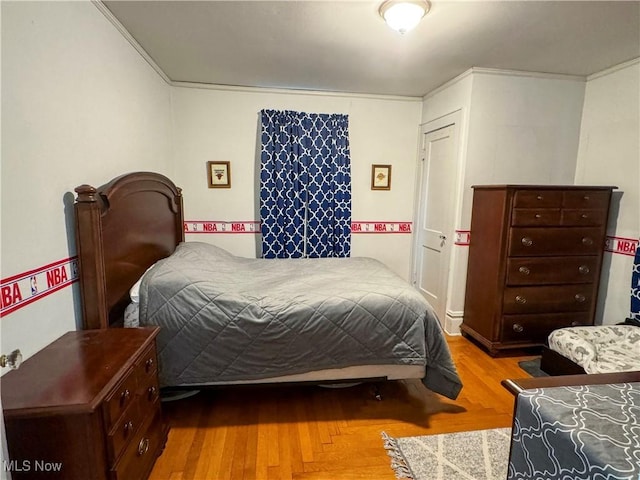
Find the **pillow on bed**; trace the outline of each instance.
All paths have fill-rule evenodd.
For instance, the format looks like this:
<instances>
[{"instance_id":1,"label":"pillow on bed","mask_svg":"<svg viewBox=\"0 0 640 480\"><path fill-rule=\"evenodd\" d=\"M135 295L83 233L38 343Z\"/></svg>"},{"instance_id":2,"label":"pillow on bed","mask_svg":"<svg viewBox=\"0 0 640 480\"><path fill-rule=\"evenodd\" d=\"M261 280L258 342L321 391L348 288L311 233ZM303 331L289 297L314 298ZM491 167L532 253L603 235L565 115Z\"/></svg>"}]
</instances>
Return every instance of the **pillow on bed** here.
<instances>
[{"instance_id":1,"label":"pillow on bed","mask_svg":"<svg viewBox=\"0 0 640 480\"><path fill-rule=\"evenodd\" d=\"M145 275L153 268L155 264L152 264L134 284L131 288L129 292L130 298L133 303L138 304L139 302L139 292L141 284L142 281Z\"/></svg>"}]
</instances>

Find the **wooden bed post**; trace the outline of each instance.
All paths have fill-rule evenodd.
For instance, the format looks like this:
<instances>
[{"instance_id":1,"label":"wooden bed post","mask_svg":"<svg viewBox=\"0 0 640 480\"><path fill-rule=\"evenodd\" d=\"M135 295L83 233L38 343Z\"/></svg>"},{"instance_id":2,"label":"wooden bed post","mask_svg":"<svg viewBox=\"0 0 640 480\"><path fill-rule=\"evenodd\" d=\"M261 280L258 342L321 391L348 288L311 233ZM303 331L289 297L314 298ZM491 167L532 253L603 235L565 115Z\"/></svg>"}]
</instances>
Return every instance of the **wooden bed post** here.
<instances>
[{"instance_id":1,"label":"wooden bed post","mask_svg":"<svg viewBox=\"0 0 640 480\"><path fill-rule=\"evenodd\" d=\"M106 291L105 270L103 253L102 238L101 208L97 198L97 189L85 184L74 189L77 195L75 206L76 241L80 272L80 285L83 300L82 307L83 325L84 329L100 329L109 327L108 314L106 302Z\"/></svg>"}]
</instances>

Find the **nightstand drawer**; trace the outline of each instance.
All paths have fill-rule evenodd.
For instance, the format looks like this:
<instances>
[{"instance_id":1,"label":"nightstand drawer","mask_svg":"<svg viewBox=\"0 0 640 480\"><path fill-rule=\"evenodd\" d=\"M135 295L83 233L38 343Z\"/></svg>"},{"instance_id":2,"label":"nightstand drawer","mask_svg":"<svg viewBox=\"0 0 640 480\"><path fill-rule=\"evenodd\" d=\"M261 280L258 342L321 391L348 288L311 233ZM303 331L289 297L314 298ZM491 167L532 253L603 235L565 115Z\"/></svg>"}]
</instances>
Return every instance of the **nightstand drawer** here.
<instances>
[{"instance_id":1,"label":"nightstand drawer","mask_svg":"<svg viewBox=\"0 0 640 480\"><path fill-rule=\"evenodd\" d=\"M588 311L593 307L595 293L590 284L579 284L575 285L506 287L503 296L503 313L508 314L541 313L570 312L577 312Z\"/></svg>"},{"instance_id":2,"label":"nightstand drawer","mask_svg":"<svg viewBox=\"0 0 640 480\"><path fill-rule=\"evenodd\" d=\"M154 345L146 351L136 363L135 368L139 386L146 385L146 384L157 377L157 358L155 345Z\"/></svg>"},{"instance_id":3,"label":"nightstand drawer","mask_svg":"<svg viewBox=\"0 0 640 480\"><path fill-rule=\"evenodd\" d=\"M109 455L109 463L114 464L127 444L133 437L141 425L144 415L140 413L146 411L140 408L139 401L135 401L126 411L109 433L107 437L107 447Z\"/></svg>"},{"instance_id":4,"label":"nightstand drawer","mask_svg":"<svg viewBox=\"0 0 640 480\"><path fill-rule=\"evenodd\" d=\"M507 259L507 285L542 285L574 283L590 283L595 282L599 258L595 256L571 256L567 257L516 257Z\"/></svg>"},{"instance_id":5,"label":"nightstand drawer","mask_svg":"<svg viewBox=\"0 0 640 480\"><path fill-rule=\"evenodd\" d=\"M155 460L155 456L165 439L165 431L162 422L159 407L154 415L148 417L148 421L138 431L126 449L121 459L112 471L111 480L129 480L142 478L146 478L152 467Z\"/></svg>"},{"instance_id":6,"label":"nightstand drawer","mask_svg":"<svg viewBox=\"0 0 640 480\"><path fill-rule=\"evenodd\" d=\"M125 411L134 401L137 389L137 376L135 370L131 370L120 384L113 390L104 403L103 408L105 419L106 429L110 431Z\"/></svg>"}]
</instances>

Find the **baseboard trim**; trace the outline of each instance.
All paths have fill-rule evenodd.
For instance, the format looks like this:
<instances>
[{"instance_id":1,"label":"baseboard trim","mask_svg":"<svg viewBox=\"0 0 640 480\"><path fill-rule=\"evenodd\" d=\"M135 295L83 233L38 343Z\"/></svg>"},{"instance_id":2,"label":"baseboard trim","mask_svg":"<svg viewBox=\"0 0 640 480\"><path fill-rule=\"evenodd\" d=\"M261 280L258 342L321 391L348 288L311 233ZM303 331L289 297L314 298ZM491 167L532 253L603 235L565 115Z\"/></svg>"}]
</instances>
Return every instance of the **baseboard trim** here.
<instances>
[{"instance_id":1,"label":"baseboard trim","mask_svg":"<svg viewBox=\"0 0 640 480\"><path fill-rule=\"evenodd\" d=\"M444 329L447 334L453 336L460 336L461 334L460 326L463 321L463 311L447 311L445 316Z\"/></svg>"}]
</instances>

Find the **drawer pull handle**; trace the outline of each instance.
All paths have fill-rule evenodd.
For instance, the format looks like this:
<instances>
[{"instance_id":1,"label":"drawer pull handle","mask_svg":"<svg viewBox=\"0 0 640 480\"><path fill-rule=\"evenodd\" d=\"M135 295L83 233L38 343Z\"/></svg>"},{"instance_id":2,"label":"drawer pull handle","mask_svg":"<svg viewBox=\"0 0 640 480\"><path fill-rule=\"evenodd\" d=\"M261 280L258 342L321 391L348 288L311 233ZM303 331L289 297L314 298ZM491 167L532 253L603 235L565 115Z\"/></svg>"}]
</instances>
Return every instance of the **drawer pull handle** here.
<instances>
[{"instance_id":1,"label":"drawer pull handle","mask_svg":"<svg viewBox=\"0 0 640 480\"><path fill-rule=\"evenodd\" d=\"M520 267L519 268L519 272L524 275L529 275L530 273L530 269L528 267L522 266Z\"/></svg>"},{"instance_id":2,"label":"drawer pull handle","mask_svg":"<svg viewBox=\"0 0 640 480\"><path fill-rule=\"evenodd\" d=\"M121 394L120 399L120 405L123 406L125 405L130 398L131 396L129 389L125 389Z\"/></svg>"},{"instance_id":3,"label":"drawer pull handle","mask_svg":"<svg viewBox=\"0 0 640 480\"><path fill-rule=\"evenodd\" d=\"M137 451L138 456L141 456L145 454L149 449L149 439L147 438L143 438L139 443Z\"/></svg>"},{"instance_id":4,"label":"drawer pull handle","mask_svg":"<svg viewBox=\"0 0 640 480\"><path fill-rule=\"evenodd\" d=\"M541 195L537 195L537 200L543 200L544 197Z\"/></svg>"},{"instance_id":5,"label":"drawer pull handle","mask_svg":"<svg viewBox=\"0 0 640 480\"><path fill-rule=\"evenodd\" d=\"M154 363L153 359L148 359L145 363L145 368L147 373L150 373L153 367Z\"/></svg>"},{"instance_id":6,"label":"drawer pull handle","mask_svg":"<svg viewBox=\"0 0 640 480\"><path fill-rule=\"evenodd\" d=\"M592 241L594 240L589 237L584 237L582 240L582 244L586 246L590 246L593 245L594 242Z\"/></svg>"},{"instance_id":7,"label":"drawer pull handle","mask_svg":"<svg viewBox=\"0 0 640 480\"><path fill-rule=\"evenodd\" d=\"M527 303L527 299L523 296L519 295L518 294L515 298L516 303L521 304L525 304Z\"/></svg>"},{"instance_id":8,"label":"drawer pull handle","mask_svg":"<svg viewBox=\"0 0 640 480\"><path fill-rule=\"evenodd\" d=\"M129 421L125 423L123 429L124 437L127 437L133 430L133 423L130 421Z\"/></svg>"},{"instance_id":9,"label":"drawer pull handle","mask_svg":"<svg viewBox=\"0 0 640 480\"><path fill-rule=\"evenodd\" d=\"M149 401L153 401L156 397L157 393L157 388L154 386L152 386L148 388L148 399Z\"/></svg>"},{"instance_id":10,"label":"drawer pull handle","mask_svg":"<svg viewBox=\"0 0 640 480\"><path fill-rule=\"evenodd\" d=\"M533 216L537 219L543 218L542 217L542 215L538 213Z\"/></svg>"},{"instance_id":11,"label":"drawer pull handle","mask_svg":"<svg viewBox=\"0 0 640 480\"><path fill-rule=\"evenodd\" d=\"M581 216L582 219L586 219L590 217L589 216L588 214L584 214L584 212Z\"/></svg>"},{"instance_id":12,"label":"drawer pull handle","mask_svg":"<svg viewBox=\"0 0 640 480\"><path fill-rule=\"evenodd\" d=\"M521 240L521 242L524 246L529 247L533 245L533 241L531 238L527 237L523 237Z\"/></svg>"},{"instance_id":13,"label":"drawer pull handle","mask_svg":"<svg viewBox=\"0 0 640 480\"><path fill-rule=\"evenodd\" d=\"M578 270L579 270L579 273L585 275L591 272L588 266L586 265L581 265Z\"/></svg>"},{"instance_id":14,"label":"drawer pull handle","mask_svg":"<svg viewBox=\"0 0 640 480\"><path fill-rule=\"evenodd\" d=\"M590 199L591 198L587 195L586 195L583 197L585 201L589 201Z\"/></svg>"},{"instance_id":15,"label":"drawer pull handle","mask_svg":"<svg viewBox=\"0 0 640 480\"><path fill-rule=\"evenodd\" d=\"M579 326L581 326L581 322L577 321L573 321L571 324L572 327Z\"/></svg>"},{"instance_id":16,"label":"drawer pull handle","mask_svg":"<svg viewBox=\"0 0 640 480\"><path fill-rule=\"evenodd\" d=\"M516 324L518 323L514 324L513 324L512 328L514 332L518 333L522 333L524 331L524 327L520 324Z\"/></svg>"},{"instance_id":17,"label":"drawer pull handle","mask_svg":"<svg viewBox=\"0 0 640 480\"><path fill-rule=\"evenodd\" d=\"M587 300L586 299L585 295L581 294L576 294L574 297L575 301L579 303L583 303Z\"/></svg>"}]
</instances>

